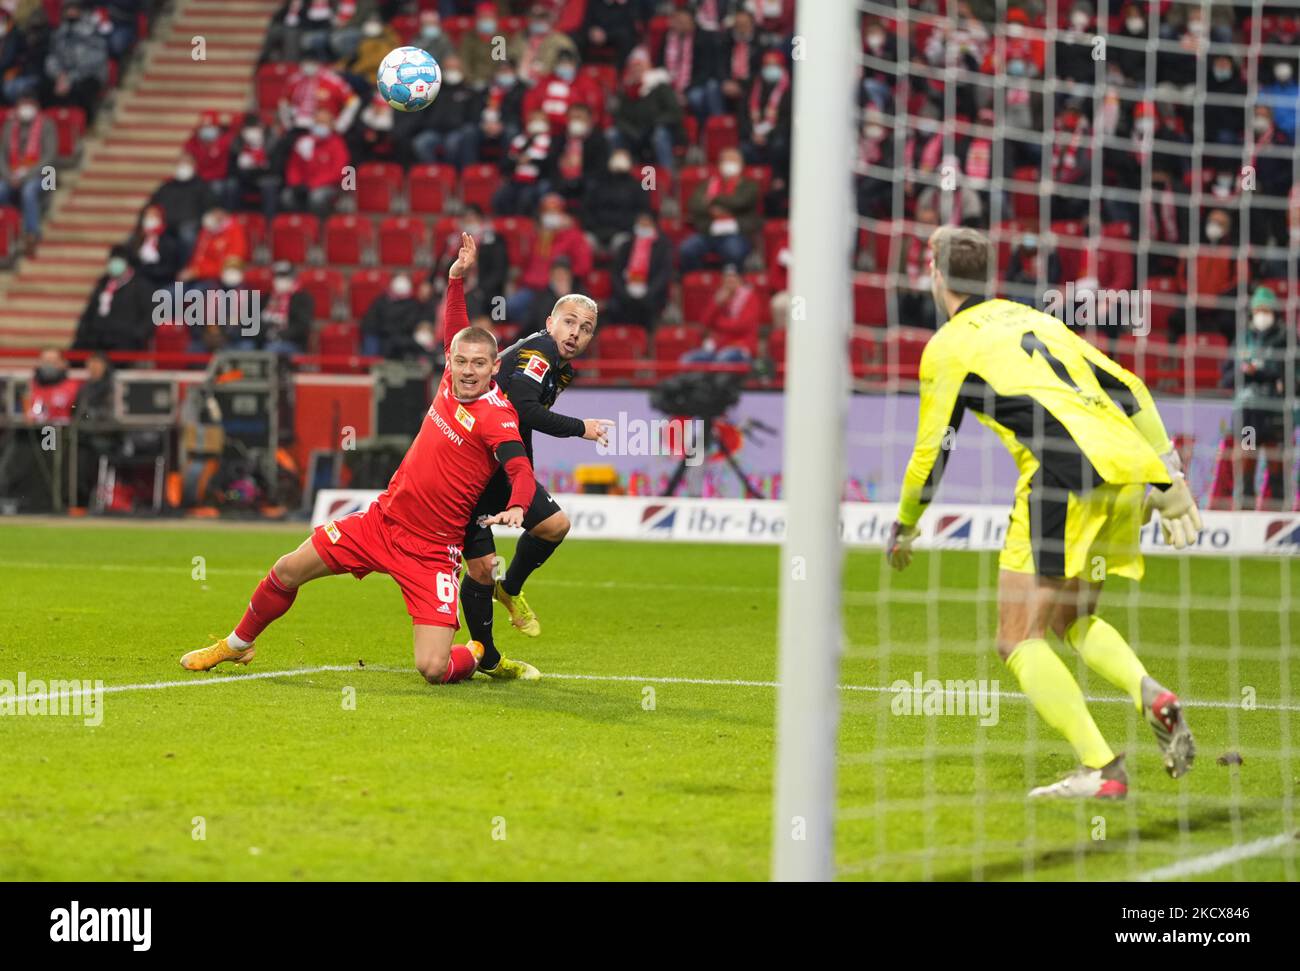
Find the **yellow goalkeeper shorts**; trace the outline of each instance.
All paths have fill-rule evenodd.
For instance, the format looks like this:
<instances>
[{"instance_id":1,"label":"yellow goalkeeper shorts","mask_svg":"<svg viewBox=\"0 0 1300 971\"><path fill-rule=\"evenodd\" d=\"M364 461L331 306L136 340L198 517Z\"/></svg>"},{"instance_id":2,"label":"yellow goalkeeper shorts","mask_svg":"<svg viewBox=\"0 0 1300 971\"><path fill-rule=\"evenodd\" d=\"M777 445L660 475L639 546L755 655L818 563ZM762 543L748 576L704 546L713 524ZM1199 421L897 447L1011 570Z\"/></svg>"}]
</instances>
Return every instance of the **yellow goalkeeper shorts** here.
<instances>
[{"instance_id":1,"label":"yellow goalkeeper shorts","mask_svg":"<svg viewBox=\"0 0 1300 971\"><path fill-rule=\"evenodd\" d=\"M1051 577L1079 578L1087 582L1100 582L1111 574L1138 580L1144 575L1144 561L1139 547L1145 484L1103 484L1083 493L1045 489L1037 482L1018 489L999 563L1000 570Z\"/></svg>"}]
</instances>

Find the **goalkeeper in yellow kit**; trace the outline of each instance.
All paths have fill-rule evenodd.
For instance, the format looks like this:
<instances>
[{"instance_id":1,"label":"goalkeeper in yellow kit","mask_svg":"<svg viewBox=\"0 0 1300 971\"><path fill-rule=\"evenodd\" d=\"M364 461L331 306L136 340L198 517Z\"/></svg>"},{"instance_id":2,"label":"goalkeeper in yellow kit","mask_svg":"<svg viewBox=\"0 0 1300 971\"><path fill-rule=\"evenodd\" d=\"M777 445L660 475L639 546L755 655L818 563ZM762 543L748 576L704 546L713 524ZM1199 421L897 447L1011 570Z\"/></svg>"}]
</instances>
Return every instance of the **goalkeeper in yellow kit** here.
<instances>
[{"instance_id":1,"label":"goalkeeper in yellow kit","mask_svg":"<svg viewBox=\"0 0 1300 971\"><path fill-rule=\"evenodd\" d=\"M1151 678L1121 634L1095 613L1105 576L1112 574L1138 580L1144 573L1138 531L1157 512L1166 542L1180 549L1195 541L1202 524L1177 458L1146 385L1050 315L1012 301L984 298L993 250L987 238L973 229L942 227L930 239L932 290L943 324L926 346L920 365L920 416L915 446L905 474L898 513L886 551L891 565L900 571L910 563L919 519L936 490L964 412L969 410L1001 439L1019 468L1015 500L999 565L998 651L1043 719L1068 739L1082 766L1058 782L1031 790L1030 797L1123 798L1128 790L1122 755L1116 756L1097 728L1074 676L1045 639L1049 629L1075 650L1092 670L1129 694L1154 730L1169 774L1176 778L1190 770L1195 748L1176 695Z\"/></svg>"}]
</instances>

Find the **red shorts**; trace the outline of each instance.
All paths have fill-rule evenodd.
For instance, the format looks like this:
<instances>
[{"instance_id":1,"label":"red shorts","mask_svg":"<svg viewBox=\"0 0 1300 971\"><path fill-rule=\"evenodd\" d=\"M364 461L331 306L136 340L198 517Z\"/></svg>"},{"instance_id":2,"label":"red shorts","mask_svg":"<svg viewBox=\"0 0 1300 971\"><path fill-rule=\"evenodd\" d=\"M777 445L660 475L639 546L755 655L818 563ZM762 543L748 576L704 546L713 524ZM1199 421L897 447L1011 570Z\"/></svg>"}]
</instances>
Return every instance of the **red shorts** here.
<instances>
[{"instance_id":1,"label":"red shorts","mask_svg":"<svg viewBox=\"0 0 1300 971\"><path fill-rule=\"evenodd\" d=\"M459 574L462 556L460 546L448 544L440 545L414 535L401 526L385 518L376 501L367 509L317 527L311 535L313 546L334 573L351 573L359 579L372 572L387 573L397 582L414 624L458 628Z\"/></svg>"}]
</instances>

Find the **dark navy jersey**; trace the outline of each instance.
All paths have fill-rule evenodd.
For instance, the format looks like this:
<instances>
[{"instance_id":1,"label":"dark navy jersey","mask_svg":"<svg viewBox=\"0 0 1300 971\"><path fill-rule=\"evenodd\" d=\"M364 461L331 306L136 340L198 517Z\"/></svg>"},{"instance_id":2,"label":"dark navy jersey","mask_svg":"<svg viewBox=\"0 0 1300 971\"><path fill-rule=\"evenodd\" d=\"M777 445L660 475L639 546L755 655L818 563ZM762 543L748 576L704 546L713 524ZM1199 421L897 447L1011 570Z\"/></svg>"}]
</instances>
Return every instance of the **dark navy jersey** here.
<instances>
[{"instance_id":1,"label":"dark navy jersey","mask_svg":"<svg viewBox=\"0 0 1300 971\"><path fill-rule=\"evenodd\" d=\"M530 460L533 454L532 435L533 430L556 437L575 437L585 434L585 422L581 419L552 413L551 409L560 393L571 383L575 374L570 364L562 358L552 337L546 331L540 331L523 338L501 352L501 366L497 376L498 383L518 412L521 435Z\"/></svg>"}]
</instances>

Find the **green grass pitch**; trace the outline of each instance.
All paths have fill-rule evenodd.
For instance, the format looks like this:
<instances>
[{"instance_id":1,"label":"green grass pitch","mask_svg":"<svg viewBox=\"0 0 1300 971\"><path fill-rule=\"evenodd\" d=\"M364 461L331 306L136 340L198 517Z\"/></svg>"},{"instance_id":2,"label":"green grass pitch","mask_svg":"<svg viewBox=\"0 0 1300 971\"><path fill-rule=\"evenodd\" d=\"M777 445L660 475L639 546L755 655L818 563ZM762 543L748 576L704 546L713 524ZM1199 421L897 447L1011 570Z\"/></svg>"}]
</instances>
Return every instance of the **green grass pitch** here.
<instances>
[{"instance_id":1,"label":"green grass pitch","mask_svg":"<svg viewBox=\"0 0 1300 971\"><path fill-rule=\"evenodd\" d=\"M109 687L185 681L184 685L106 693L99 728L72 717L0 716L0 879L89 879L765 879L769 874L775 690L761 683L775 678L776 548L570 542L535 576L528 593L545 627L539 640L520 638L498 612L497 643L553 675L536 684L425 685L411 667L409 624L396 586L385 577L324 579L305 587L292 611L265 634L251 669L218 668L218 677L340 666L282 677L220 682L179 669L179 654L231 629L258 579L306 530L174 526L0 525L0 677L102 679ZM995 558L973 553L920 554L908 574L890 575L875 550L848 555L836 863L844 879L1122 879L1282 832L1290 825L1300 760L1287 754L1300 687L1300 662L1291 634L1300 630L1291 560L1148 559L1148 580L1109 590L1103 613L1134 641L1152 673L1183 693L1201 757L1185 781L1165 778L1150 733L1128 704L1102 700L1092 706L1104 734L1128 756L1131 796L1124 804L1028 805L1024 791L1072 768L1069 750L1018 697L1001 698L998 724L982 728L972 716L895 716L882 686L901 678L998 678L1005 693L1018 687L993 654ZM1261 880L1295 877L1294 848L1287 847L1216 870L1208 878ZM1116 690L1079 670L1088 695L1114 700ZM1230 750L1242 764L1216 764Z\"/></svg>"}]
</instances>

